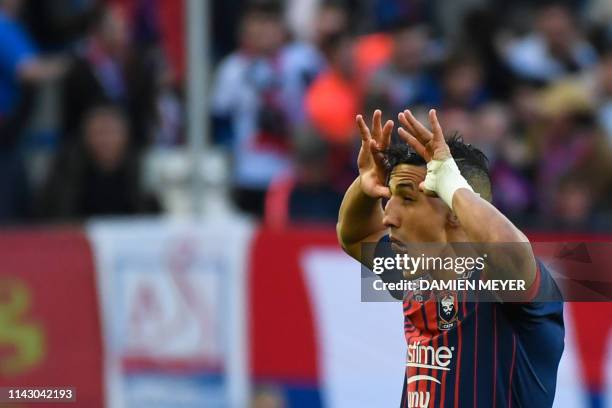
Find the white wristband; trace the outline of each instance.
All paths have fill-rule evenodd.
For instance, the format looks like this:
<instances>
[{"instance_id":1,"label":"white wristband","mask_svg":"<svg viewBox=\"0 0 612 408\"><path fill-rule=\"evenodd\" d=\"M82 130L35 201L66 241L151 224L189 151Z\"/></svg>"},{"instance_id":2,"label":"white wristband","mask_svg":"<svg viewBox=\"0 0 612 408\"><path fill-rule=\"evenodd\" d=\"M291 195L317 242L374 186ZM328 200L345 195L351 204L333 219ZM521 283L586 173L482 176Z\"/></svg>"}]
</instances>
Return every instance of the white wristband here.
<instances>
[{"instance_id":1,"label":"white wristband","mask_svg":"<svg viewBox=\"0 0 612 408\"><path fill-rule=\"evenodd\" d=\"M425 190L434 191L452 210L452 199L455 191L461 188L465 188L473 192L472 188L461 174L457 165L453 158L451 157L442 161L438 160L432 160L427 163L427 174L424 183Z\"/></svg>"}]
</instances>

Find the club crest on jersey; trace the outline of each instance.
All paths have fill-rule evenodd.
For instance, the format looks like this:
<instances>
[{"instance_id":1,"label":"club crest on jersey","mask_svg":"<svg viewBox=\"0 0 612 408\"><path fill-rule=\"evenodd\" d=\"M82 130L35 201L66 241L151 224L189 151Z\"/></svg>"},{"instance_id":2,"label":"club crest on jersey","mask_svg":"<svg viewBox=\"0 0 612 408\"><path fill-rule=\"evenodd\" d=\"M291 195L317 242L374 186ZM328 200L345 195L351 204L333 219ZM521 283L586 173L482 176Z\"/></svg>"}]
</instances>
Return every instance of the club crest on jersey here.
<instances>
[{"instance_id":1,"label":"club crest on jersey","mask_svg":"<svg viewBox=\"0 0 612 408\"><path fill-rule=\"evenodd\" d=\"M457 322L458 309L458 305L456 293L449 291L444 291L437 295L438 323L438 328L441 330L448 330L456 326Z\"/></svg>"}]
</instances>

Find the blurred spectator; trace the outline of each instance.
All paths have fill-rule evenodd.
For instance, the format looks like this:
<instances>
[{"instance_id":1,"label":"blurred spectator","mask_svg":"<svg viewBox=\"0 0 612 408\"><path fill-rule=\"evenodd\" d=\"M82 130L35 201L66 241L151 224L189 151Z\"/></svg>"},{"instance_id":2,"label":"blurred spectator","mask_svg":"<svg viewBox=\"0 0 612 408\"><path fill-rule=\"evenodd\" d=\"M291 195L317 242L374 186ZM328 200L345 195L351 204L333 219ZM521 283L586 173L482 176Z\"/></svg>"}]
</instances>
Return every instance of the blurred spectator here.
<instances>
[{"instance_id":1,"label":"blurred spectator","mask_svg":"<svg viewBox=\"0 0 612 408\"><path fill-rule=\"evenodd\" d=\"M470 55L476 58L482 69L486 87L490 92L493 99L508 99L511 93L515 78L500 52L498 44L500 39L498 34L501 26L508 24L509 14L496 8L483 6L468 11L462 22L461 34L453 39L450 45L453 49L461 49L469 46Z\"/></svg>"},{"instance_id":2,"label":"blurred spectator","mask_svg":"<svg viewBox=\"0 0 612 408\"><path fill-rule=\"evenodd\" d=\"M468 53L456 53L448 58L444 63L442 67L439 95L428 102L434 106L439 106L442 108L454 108L475 109L483 103L487 101L489 95L484 83L483 71L481 66L475 56Z\"/></svg>"},{"instance_id":3,"label":"blurred spectator","mask_svg":"<svg viewBox=\"0 0 612 408\"><path fill-rule=\"evenodd\" d=\"M537 142L538 148L537 188L538 194L538 204L542 212L548 211L553 205L552 201L559 181L569 176L583 175L594 197L600 197L604 191L609 191L612 169L610 165L610 150L603 136L597 127L594 115L594 104L587 91L576 82L560 82L546 89L543 93L540 101L544 124Z\"/></svg>"},{"instance_id":4,"label":"blurred spectator","mask_svg":"<svg viewBox=\"0 0 612 408\"><path fill-rule=\"evenodd\" d=\"M498 155L502 148L501 144L506 140L511 137L510 128L512 117L510 111L503 104L497 103L489 103L484 105L476 112L475 117L476 136L473 144L477 145L480 150L484 152L489 160L490 165L494 165L498 158Z\"/></svg>"},{"instance_id":5,"label":"blurred spectator","mask_svg":"<svg viewBox=\"0 0 612 408\"><path fill-rule=\"evenodd\" d=\"M478 110L475 122L477 133L474 144L486 154L489 160L489 168L494 187L494 204L512 219L524 221L525 214L534 204L534 193L532 189L528 174L531 164L527 145L524 139L512 133L512 125L514 118L511 111L505 105L497 103L488 103Z\"/></svg>"},{"instance_id":6,"label":"blurred spectator","mask_svg":"<svg viewBox=\"0 0 612 408\"><path fill-rule=\"evenodd\" d=\"M21 0L0 0L0 53L0 122L1 146L12 147L24 126L31 110L33 96L31 87L59 77L65 71L65 63L63 59L56 57L41 57L23 25L17 18L21 4Z\"/></svg>"},{"instance_id":7,"label":"blurred spectator","mask_svg":"<svg viewBox=\"0 0 612 408\"><path fill-rule=\"evenodd\" d=\"M122 9L117 6L102 7L89 35L73 62L63 82L62 93L62 126L64 142L74 141L77 136L79 127L85 114L93 107L99 104L111 103L121 106L127 113L132 131L130 135L135 147L143 146L149 141L151 126L155 116L156 70L150 61L138 52L137 48L130 47L130 42L126 18Z\"/></svg>"},{"instance_id":8,"label":"blurred spectator","mask_svg":"<svg viewBox=\"0 0 612 408\"><path fill-rule=\"evenodd\" d=\"M343 196L343 191L334 188L330 182L331 178L330 156L328 147L322 140L315 137L308 137L298 141L295 152L296 168L296 177L297 183L290 196L288 206L290 220L296 221L309 221L335 223Z\"/></svg>"},{"instance_id":9,"label":"blurred spectator","mask_svg":"<svg viewBox=\"0 0 612 408\"><path fill-rule=\"evenodd\" d=\"M370 82L372 75L389 62L393 53L394 45L392 37L385 32L377 32L375 33L360 36L356 39L355 62L359 83L362 87Z\"/></svg>"},{"instance_id":10,"label":"blurred spectator","mask_svg":"<svg viewBox=\"0 0 612 408\"><path fill-rule=\"evenodd\" d=\"M321 134L324 139L337 144L345 144L351 141L355 131L355 115L360 109L361 101L354 68L354 39L346 33L339 33L328 38L322 47L328 63L328 67L314 82L308 91L305 102L308 117L315 129Z\"/></svg>"},{"instance_id":11,"label":"blurred spectator","mask_svg":"<svg viewBox=\"0 0 612 408\"><path fill-rule=\"evenodd\" d=\"M515 0L471 0L450 5L422 0L360 2L356 0L241 0L231 4L213 4L213 56L229 55L219 64L212 84L211 109L214 142L228 148L233 172L230 188L239 209L259 216L271 202L286 221L333 221L339 195L354 178L357 144L354 116L380 107L389 119L407 107L420 117L431 107L439 108L444 129L461 132L466 141L479 147L489 156L495 205L516 222L544 228L599 228L612 213L612 63L609 1ZM157 146L180 146L186 117L182 99L181 54L182 35L174 29L182 23L184 6L157 0L116 1L94 0L25 0L23 23L17 18L20 0L0 0L0 175L0 222L27 218L31 207L50 218L77 218L96 213L137 213L156 207L138 186L138 152L151 141ZM62 145L41 199L32 204L28 179L35 185L48 153L23 161L32 132L46 131L59 121ZM39 86L62 74L68 64L60 58L42 57L38 49L75 51L62 83L58 108L50 106L54 88ZM116 188L116 200L102 199ZM170 49L175 57L170 61L163 57Z\"/></svg>"},{"instance_id":12,"label":"blurred spectator","mask_svg":"<svg viewBox=\"0 0 612 408\"><path fill-rule=\"evenodd\" d=\"M287 2L286 12L287 18L287 22L298 41L311 42L316 45L320 45L320 41L326 37L335 33L345 31L348 27L349 16L346 7L346 2L341 0L292 0Z\"/></svg>"},{"instance_id":13,"label":"blurred spectator","mask_svg":"<svg viewBox=\"0 0 612 408\"><path fill-rule=\"evenodd\" d=\"M285 19L289 27L291 27L291 32L299 41L310 41L314 36L314 28L316 19L319 11L324 0L286 0L285 15Z\"/></svg>"},{"instance_id":14,"label":"blurred spectator","mask_svg":"<svg viewBox=\"0 0 612 408\"><path fill-rule=\"evenodd\" d=\"M48 219L63 220L80 219L92 216L107 215L132 215L142 213L159 212L159 206L156 199L146 193L142 190L138 156L132 154L129 122L125 116L118 108L111 106L99 106L92 109L85 114L82 126L82 138L73 145L67 146L57 157L37 206L37 213L42 217Z\"/></svg>"},{"instance_id":15,"label":"blurred spectator","mask_svg":"<svg viewBox=\"0 0 612 408\"><path fill-rule=\"evenodd\" d=\"M427 49L429 39L426 27L409 22L396 25L393 30L393 52L390 62L374 73L366 89L366 111L370 111L376 108L382 109L383 112L399 112L407 107L425 103L433 99L436 91L435 83L430 72L426 71L429 62Z\"/></svg>"},{"instance_id":16,"label":"blurred spectator","mask_svg":"<svg viewBox=\"0 0 612 408\"><path fill-rule=\"evenodd\" d=\"M305 92L325 66L325 58L321 51L328 39L333 36L346 30L348 23L348 16L346 10L336 2L324 2L320 7L312 24L314 29L309 41L296 41L283 48L281 55L281 62L284 90L284 99L288 118L293 128L299 128L305 124L306 118L304 103Z\"/></svg>"},{"instance_id":17,"label":"blurred spectator","mask_svg":"<svg viewBox=\"0 0 612 408\"><path fill-rule=\"evenodd\" d=\"M86 31L94 16L96 8L101 0L25 0L25 9L24 18L28 25L36 42L41 47L48 50L61 50L73 44L81 38Z\"/></svg>"},{"instance_id":18,"label":"blurred spectator","mask_svg":"<svg viewBox=\"0 0 612 408\"><path fill-rule=\"evenodd\" d=\"M333 187L331 175L332 171L330 150L328 144L313 132L305 132L295 140L294 151L295 165L292 173L283 175L275 180L271 185L266 198L266 208L265 221L269 226L283 227L292 222L322 222L335 223L343 196L343 191Z\"/></svg>"},{"instance_id":19,"label":"blurred spectator","mask_svg":"<svg viewBox=\"0 0 612 408\"><path fill-rule=\"evenodd\" d=\"M240 209L249 213L259 215L263 214L263 205L265 192L272 178L286 170L289 165L290 129L284 99L283 67L279 58L286 39L286 33L282 21L280 8L272 4L255 4L247 9L240 25L240 48L221 62L213 84L212 101L212 112L215 122L215 137L219 143L231 144L233 155L234 200Z\"/></svg>"},{"instance_id":20,"label":"blurred spectator","mask_svg":"<svg viewBox=\"0 0 612 408\"><path fill-rule=\"evenodd\" d=\"M322 139L326 141L329 146L330 162L330 177L329 184L335 188L342 190L347 188L355 177L355 162L354 157L357 138L356 135L355 116L362 108L362 94L355 65L355 42L353 37L345 32L329 37L323 47L328 65L326 70L320 74L307 93L305 103L308 116L312 127Z\"/></svg>"},{"instance_id":21,"label":"blurred spectator","mask_svg":"<svg viewBox=\"0 0 612 408\"><path fill-rule=\"evenodd\" d=\"M568 74L575 73L592 66L597 62L597 56L593 47L584 39L570 10L560 2L554 2L546 1L537 12L534 31L525 37L510 45L507 50L507 59L510 66L517 75L524 78L544 82L558 79Z\"/></svg>"},{"instance_id":22,"label":"blurred spectator","mask_svg":"<svg viewBox=\"0 0 612 408\"><path fill-rule=\"evenodd\" d=\"M514 125L516 133L528 133L530 127L537 127L541 118L539 117L540 103L540 88L527 81L519 81L514 84L512 93L506 103L510 105L515 117Z\"/></svg>"},{"instance_id":23,"label":"blurred spectator","mask_svg":"<svg viewBox=\"0 0 612 408\"><path fill-rule=\"evenodd\" d=\"M543 226L557 230L582 231L590 230L593 231L608 231L612 224L598 216L594 211L595 209L593 193L590 189L588 180L582 180L576 177L565 177L559 184L555 194L554 203L552 209L552 218L549 213L543 220Z\"/></svg>"},{"instance_id":24,"label":"blurred spectator","mask_svg":"<svg viewBox=\"0 0 612 408\"><path fill-rule=\"evenodd\" d=\"M20 11L21 0L0 0L0 159L0 223L26 218L30 206L29 201L28 180L21 152L16 149L31 114L36 87L61 75L65 68L65 62L60 57L44 57L40 55L21 21L17 17Z\"/></svg>"}]
</instances>

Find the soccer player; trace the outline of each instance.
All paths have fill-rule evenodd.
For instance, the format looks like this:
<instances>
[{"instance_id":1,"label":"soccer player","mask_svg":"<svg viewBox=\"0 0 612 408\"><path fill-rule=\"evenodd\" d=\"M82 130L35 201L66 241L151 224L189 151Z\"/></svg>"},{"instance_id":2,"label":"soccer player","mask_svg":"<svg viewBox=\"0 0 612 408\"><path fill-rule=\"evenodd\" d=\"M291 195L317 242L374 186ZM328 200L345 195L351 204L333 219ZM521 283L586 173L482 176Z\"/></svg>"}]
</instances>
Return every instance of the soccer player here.
<instances>
[{"instance_id":1,"label":"soccer player","mask_svg":"<svg viewBox=\"0 0 612 408\"><path fill-rule=\"evenodd\" d=\"M535 258L527 237L491 204L491 187L486 158L483 153L456 136L446 141L434 109L429 112L430 131L407 110L398 114L401 126L398 131L402 143L389 145L395 123L388 121L383 126L379 109L374 113L370 129L361 116L357 116L362 142L358 158L359 176L347 190L340 209L337 231L340 244L349 255L371 268L373 256L362 253L363 243L387 244L400 252L414 243L438 243L442 245L462 242L495 244L514 243L511 260L502 268L487 268L486 279L519 279L524 281L526 290L519 301L507 301L502 294L493 302L466 301L461 293L451 291L424 293L407 292L403 295L404 327L408 346L401 407L551 407L554 399L557 369L564 345L562 305L557 287L543 264ZM544 302L539 299L557 300Z\"/></svg>"}]
</instances>

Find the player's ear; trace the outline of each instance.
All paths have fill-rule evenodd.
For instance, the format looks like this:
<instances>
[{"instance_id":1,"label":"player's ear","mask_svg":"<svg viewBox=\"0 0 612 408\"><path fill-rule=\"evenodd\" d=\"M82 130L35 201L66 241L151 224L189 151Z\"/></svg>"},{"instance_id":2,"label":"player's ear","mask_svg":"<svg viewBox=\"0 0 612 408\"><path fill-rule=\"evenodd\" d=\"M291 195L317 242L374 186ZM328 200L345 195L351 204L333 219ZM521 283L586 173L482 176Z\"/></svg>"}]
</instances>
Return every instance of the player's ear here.
<instances>
[{"instance_id":1,"label":"player's ear","mask_svg":"<svg viewBox=\"0 0 612 408\"><path fill-rule=\"evenodd\" d=\"M448 211L447 216L447 223L449 227L454 228L459 228L461 225L459 220L453 211Z\"/></svg>"}]
</instances>

